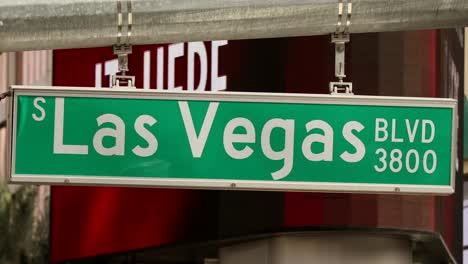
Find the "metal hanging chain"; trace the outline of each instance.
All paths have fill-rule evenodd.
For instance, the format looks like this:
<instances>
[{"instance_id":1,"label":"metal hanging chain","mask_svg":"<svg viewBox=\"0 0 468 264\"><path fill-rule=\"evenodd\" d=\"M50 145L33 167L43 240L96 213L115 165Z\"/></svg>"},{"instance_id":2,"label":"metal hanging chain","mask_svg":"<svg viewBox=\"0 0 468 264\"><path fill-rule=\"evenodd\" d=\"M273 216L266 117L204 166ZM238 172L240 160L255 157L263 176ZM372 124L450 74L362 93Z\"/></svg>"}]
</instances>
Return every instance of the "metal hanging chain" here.
<instances>
[{"instance_id":1,"label":"metal hanging chain","mask_svg":"<svg viewBox=\"0 0 468 264\"><path fill-rule=\"evenodd\" d=\"M114 55L118 56L118 69L121 75L112 75L112 87L121 87L123 84L129 87L133 87L135 84L135 76L127 76L125 73L129 71L128 62L128 55L132 53L132 46L130 41L132 33L133 18L132 9L132 4L131 0L126 0L127 16L127 24L126 22L127 30L125 40L126 41L122 42L123 31L124 27L124 23L122 9L122 0L117 0L117 41L113 48Z\"/></svg>"},{"instance_id":2,"label":"metal hanging chain","mask_svg":"<svg viewBox=\"0 0 468 264\"><path fill-rule=\"evenodd\" d=\"M345 82L342 80L346 77L345 70L345 44L349 42L350 40L349 28L351 24L352 6L352 0L339 0L338 5L338 19L337 23L336 30L331 37L331 43L335 43L335 76L339 80L336 82L330 82L330 93L333 94L343 93L352 95L352 82ZM346 8L346 14L344 11Z\"/></svg>"}]
</instances>

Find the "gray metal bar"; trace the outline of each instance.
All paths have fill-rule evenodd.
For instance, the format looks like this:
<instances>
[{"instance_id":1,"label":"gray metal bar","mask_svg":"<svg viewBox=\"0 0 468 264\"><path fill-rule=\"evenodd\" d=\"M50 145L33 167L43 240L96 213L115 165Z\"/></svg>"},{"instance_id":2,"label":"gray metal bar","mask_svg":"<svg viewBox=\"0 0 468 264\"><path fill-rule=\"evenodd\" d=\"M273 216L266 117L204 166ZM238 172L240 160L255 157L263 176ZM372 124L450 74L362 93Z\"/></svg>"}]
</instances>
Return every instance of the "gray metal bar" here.
<instances>
[{"instance_id":1,"label":"gray metal bar","mask_svg":"<svg viewBox=\"0 0 468 264\"><path fill-rule=\"evenodd\" d=\"M244 39L328 34L335 31L337 22L338 0L133 0L133 17L132 44L166 43L171 42L222 39ZM93 47L104 46L112 46L116 41L117 30L116 21L116 0L0 0L0 51L7 51ZM393 31L454 27L468 25L468 0L353 0L353 11L350 33Z\"/></svg>"}]
</instances>

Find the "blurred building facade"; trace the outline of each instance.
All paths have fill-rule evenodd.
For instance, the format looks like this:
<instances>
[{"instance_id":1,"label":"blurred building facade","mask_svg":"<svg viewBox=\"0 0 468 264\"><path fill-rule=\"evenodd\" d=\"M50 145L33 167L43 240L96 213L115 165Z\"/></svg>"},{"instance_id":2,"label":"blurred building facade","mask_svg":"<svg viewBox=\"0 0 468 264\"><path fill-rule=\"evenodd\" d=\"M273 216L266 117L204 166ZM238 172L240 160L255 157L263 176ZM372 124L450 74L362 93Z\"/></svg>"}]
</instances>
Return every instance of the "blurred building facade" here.
<instances>
[{"instance_id":1,"label":"blurred building facade","mask_svg":"<svg viewBox=\"0 0 468 264\"><path fill-rule=\"evenodd\" d=\"M42 51L10 52L0 54L0 93L6 92L11 85L51 85L52 81L52 51ZM6 124L6 115L5 102L0 102L0 184L7 184L7 172L6 155L7 151ZM48 204L50 191L48 186L38 186L33 216L38 219L44 217ZM9 185L8 187L13 193L18 186Z\"/></svg>"}]
</instances>

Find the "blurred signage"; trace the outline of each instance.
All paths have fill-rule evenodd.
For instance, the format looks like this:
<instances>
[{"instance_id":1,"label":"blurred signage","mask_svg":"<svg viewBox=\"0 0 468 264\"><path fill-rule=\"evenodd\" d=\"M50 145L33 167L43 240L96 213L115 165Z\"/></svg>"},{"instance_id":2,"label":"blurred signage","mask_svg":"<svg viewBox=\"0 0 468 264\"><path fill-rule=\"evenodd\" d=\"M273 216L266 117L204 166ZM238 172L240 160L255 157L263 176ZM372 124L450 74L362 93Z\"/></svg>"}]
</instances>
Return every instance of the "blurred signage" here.
<instances>
[{"instance_id":1,"label":"blurred signage","mask_svg":"<svg viewBox=\"0 0 468 264\"><path fill-rule=\"evenodd\" d=\"M456 102L450 99L431 99L411 98L257 93L217 93L150 91L143 90L36 87L14 87L13 98L12 182L25 183L145 186L222 189L333 191L360 192L385 192L449 194L453 192L455 150Z\"/></svg>"}]
</instances>

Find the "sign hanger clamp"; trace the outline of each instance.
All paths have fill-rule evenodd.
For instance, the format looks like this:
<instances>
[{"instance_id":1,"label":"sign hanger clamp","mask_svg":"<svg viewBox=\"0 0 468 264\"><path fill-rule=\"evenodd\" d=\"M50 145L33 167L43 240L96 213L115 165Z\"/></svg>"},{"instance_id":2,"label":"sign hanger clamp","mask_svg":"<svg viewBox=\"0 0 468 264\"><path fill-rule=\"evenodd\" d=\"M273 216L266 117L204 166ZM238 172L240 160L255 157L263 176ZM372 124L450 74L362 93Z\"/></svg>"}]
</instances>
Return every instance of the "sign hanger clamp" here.
<instances>
[{"instance_id":1,"label":"sign hanger clamp","mask_svg":"<svg viewBox=\"0 0 468 264\"><path fill-rule=\"evenodd\" d=\"M124 25L123 25L122 2L121 0L117 0L117 41L113 48L113 52L118 58L118 66L119 74L112 75L112 87L116 88L124 86L131 87L135 87L135 77L126 75L129 70L128 63L128 55L132 53L132 45L130 44L130 40L132 33L133 16L132 11L132 5L131 0L127 0L127 32L126 37L124 42L122 44L122 32Z\"/></svg>"},{"instance_id":2,"label":"sign hanger clamp","mask_svg":"<svg viewBox=\"0 0 468 264\"><path fill-rule=\"evenodd\" d=\"M351 23L352 8L352 4L351 0L339 0L338 7L338 19L337 23L336 30L331 36L331 43L335 43L335 76L338 80L329 84L330 92L333 95L338 94L342 94L353 95L352 86L352 82L345 82L342 80L346 77L345 70L345 44L349 42L350 38L349 27ZM346 14L343 13L346 6Z\"/></svg>"},{"instance_id":3,"label":"sign hanger clamp","mask_svg":"<svg viewBox=\"0 0 468 264\"><path fill-rule=\"evenodd\" d=\"M10 89L9 87L8 91L5 92L0 94L0 101L4 100L5 98L11 96L12 94Z\"/></svg>"}]
</instances>

